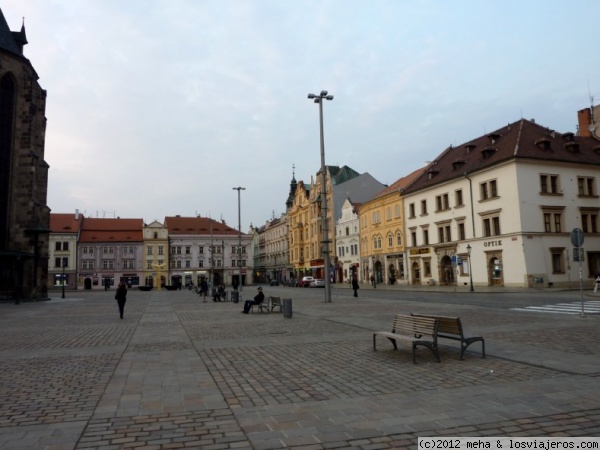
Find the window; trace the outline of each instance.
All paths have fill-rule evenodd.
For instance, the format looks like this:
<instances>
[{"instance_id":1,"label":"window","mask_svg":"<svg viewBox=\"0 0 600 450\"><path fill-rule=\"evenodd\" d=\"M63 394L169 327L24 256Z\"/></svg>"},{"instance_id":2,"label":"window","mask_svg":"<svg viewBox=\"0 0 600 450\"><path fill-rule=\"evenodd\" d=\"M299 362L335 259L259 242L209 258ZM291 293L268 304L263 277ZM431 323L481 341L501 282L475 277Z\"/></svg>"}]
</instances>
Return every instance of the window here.
<instances>
[{"instance_id":1,"label":"window","mask_svg":"<svg viewBox=\"0 0 600 450\"><path fill-rule=\"evenodd\" d=\"M462 191L461 189L455 191L455 207L459 207L464 206L463 196Z\"/></svg>"},{"instance_id":2,"label":"window","mask_svg":"<svg viewBox=\"0 0 600 450\"><path fill-rule=\"evenodd\" d=\"M382 240L380 235L377 235L373 237L373 248L376 249L381 249L382 247Z\"/></svg>"},{"instance_id":3,"label":"window","mask_svg":"<svg viewBox=\"0 0 600 450\"><path fill-rule=\"evenodd\" d=\"M449 224L448 225L444 225L438 226L438 242L441 243L449 242L452 240L451 237L451 228Z\"/></svg>"},{"instance_id":4,"label":"window","mask_svg":"<svg viewBox=\"0 0 600 450\"><path fill-rule=\"evenodd\" d=\"M55 268L68 267L68 258L66 257L59 257L55 258Z\"/></svg>"},{"instance_id":5,"label":"window","mask_svg":"<svg viewBox=\"0 0 600 450\"><path fill-rule=\"evenodd\" d=\"M558 175L544 174L540 174L540 194L559 194L559 188Z\"/></svg>"},{"instance_id":6,"label":"window","mask_svg":"<svg viewBox=\"0 0 600 450\"><path fill-rule=\"evenodd\" d=\"M153 255L153 247L152 245L148 245L147 248L147 255Z\"/></svg>"},{"instance_id":7,"label":"window","mask_svg":"<svg viewBox=\"0 0 600 450\"><path fill-rule=\"evenodd\" d=\"M417 238L416 231L411 231L411 242L412 246L417 246Z\"/></svg>"},{"instance_id":8,"label":"window","mask_svg":"<svg viewBox=\"0 0 600 450\"><path fill-rule=\"evenodd\" d=\"M134 253L134 249L133 246L124 246L123 249L123 253L126 254L132 254Z\"/></svg>"},{"instance_id":9,"label":"window","mask_svg":"<svg viewBox=\"0 0 600 450\"><path fill-rule=\"evenodd\" d=\"M485 200L494 198L498 197L497 186L497 180L491 180L480 184L480 199Z\"/></svg>"},{"instance_id":10,"label":"window","mask_svg":"<svg viewBox=\"0 0 600 450\"><path fill-rule=\"evenodd\" d=\"M490 217L483 218L483 231L485 237L496 236L501 234L499 216L494 216Z\"/></svg>"},{"instance_id":11,"label":"window","mask_svg":"<svg viewBox=\"0 0 600 450\"><path fill-rule=\"evenodd\" d=\"M182 247L180 246L172 246L171 249L171 254L175 254L180 255L182 254Z\"/></svg>"},{"instance_id":12,"label":"window","mask_svg":"<svg viewBox=\"0 0 600 450\"><path fill-rule=\"evenodd\" d=\"M94 252L94 248L91 246L83 246L83 254L93 254Z\"/></svg>"},{"instance_id":13,"label":"window","mask_svg":"<svg viewBox=\"0 0 600 450\"><path fill-rule=\"evenodd\" d=\"M396 204L394 207L394 216L395 218L399 218L401 214L400 209L400 205Z\"/></svg>"},{"instance_id":14,"label":"window","mask_svg":"<svg viewBox=\"0 0 600 450\"><path fill-rule=\"evenodd\" d=\"M191 248L190 246L186 246L185 249L185 254L188 254L188 256L191 252Z\"/></svg>"},{"instance_id":15,"label":"window","mask_svg":"<svg viewBox=\"0 0 600 450\"><path fill-rule=\"evenodd\" d=\"M391 207L387 207L386 210L386 220L391 220L392 218L392 214Z\"/></svg>"},{"instance_id":16,"label":"window","mask_svg":"<svg viewBox=\"0 0 600 450\"><path fill-rule=\"evenodd\" d=\"M164 246L160 245L159 247L158 245L158 255L164 255Z\"/></svg>"},{"instance_id":17,"label":"window","mask_svg":"<svg viewBox=\"0 0 600 450\"><path fill-rule=\"evenodd\" d=\"M401 246L402 244L402 236L400 232L397 232L396 237L397 246Z\"/></svg>"},{"instance_id":18,"label":"window","mask_svg":"<svg viewBox=\"0 0 600 450\"><path fill-rule=\"evenodd\" d=\"M448 210L449 208L449 196L447 193L442 195L436 196L436 211L441 211Z\"/></svg>"},{"instance_id":19,"label":"window","mask_svg":"<svg viewBox=\"0 0 600 450\"><path fill-rule=\"evenodd\" d=\"M104 246L103 249L103 253L106 254L114 254L114 247L112 246Z\"/></svg>"},{"instance_id":20,"label":"window","mask_svg":"<svg viewBox=\"0 0 600 450\"><path fill-rule=\"evenodd\" d=\"M552 265L552 269L553 273L565 273L564 259L563 255L565 250L562 248L550 248L551 257Z\"/></svg>"},{"instance_id":21,"label":"window","mask_svg":"<svg viewBox=\"0 0 600 450\"><path fill-rule=\"evenodd\" d=\"M390 233L388 235L388 247L393 247L393 235L394 234Z\"/></svg>"},{"instance_id":22,"label":"window","mask_svg":"<svg viewBox=\"0 0 600 450\"><path fill-rule=\"evenodd\" d=\"M68 251L69 249L69 242L57 242L59 241L55 242L55 251Z\"/></svg>"},{"instance_id":23,"label":"window","mask_svg":"<svg viewBox=\"0 0 600 450\"><path fill-rule=\"evenodd\" d=\"M414 218L415 216L415 205L414 203L410 203L409 206L409 216L410 218Z\"/></svg>"},{"instance_id":24,"label":"window","mask_svg":"<svg viewBox=\"0 0 600 450\"><path fill-rule=\"evenodd\" d=\"M562 221L563 216L562 212L564 208L562 207L542 207L543 214L544 228L544 232L549 233L561 233L563 228Z\"/></svg>"},{"instance_id":25,"label":"window","mask_svg":"<svg viewBox=\"0 0 600 450\"><path fill-rule=\"evenodd\" d=\"M590 177L578 177L578 196L595 196L596 191L594 186L595 182L594 178Z\"/></svg>"},{"instance_id":26,"label":"window","mask_svg":"<svg viewBox=\"0 0 600 450\"><path fill-rule=\"evenodd\" d=\"M126 269L133 269L135 268L134 264L134 260L123 260L123 268Z\"/></svg>"},{"instance_id":27,"label":"window","mask_svg":"<svg viewBox=\"0 0 600 450\"><path fill-rule=\"evenodd\" d=\"M104 260L103 259L102 264L103 269L113 269L114 267L114 260Z\"/></svg>"},{"instance_id":28,"label":"window","mask_svg":"<svg viewBox=\"0 0 600 450\"><path fill-rule=\"evenodd\" d=\"M380 223L380 212L378 211L374 211L372 215L372 221L374 224L379 223Z\"/></svg>"},{"instance_id":29,"label":"window","mask_svg":"<svg viewBox=\"0 0 600 450\"><path fill-rule=\"evenodd\" d=\"M182 268L181 260L179 260L175 262L175 268L179 269Z\"/></svg>"},{"instance_id":30,"label":"window","mask_svg":"<svg viewBox=\"0 0 600 450\"><path fill-rule=\"evenodd\" d=\"M427 215L427 202L426 200L422 200L421 203L421 215Z\"/></svg>"},{"instance_id":31,"label":"window","mask_svg":"<svg viewBox=\"0 0 600 450\"><path fill-rule=\"evenodd\" d=\"M581 228L584 233L598 233L598 209L587 208L585 209L581 209Z\"/></svg>"},{"instance_id":32,"label":"window","mask_svg":"<svg viewBox=\"0 0 600 450\"><path fill-rule=\"evenodd\" d=\"M204 262L203 260L199 260L198 265L198 267L204 267Z\"/></svg>"},{"instance_id":33,"label":"window","mask_svg":"<svg viewBox=\"0 0 600 450\"><path fill-rule=\"evenodd\" d=\"M153 262L151 261L147 261L147 269L151 269L153 268L152 266Z\"/></svg>"},{"instance_id":34,"label":"window","mask_svg":"<svg viewBox=\"0 0 600 450\"><path fill-rule=\"evenodd\" d=\"M429 236L428 229L423 229L423 245L429 245Z\"/></svg>"},{"instance_id":35,"label":"window","mask_svg":"<svg viewBox=\"0 0 600 450\"><path fill-rule=\"evenodd\" d=\"M458 232L458 239L461 240L465 240L466 238L465 230L465 226L464 222L460 222L457 224Z\"/></svg>"},{"instance_id":36,"label":"window","mask_svg":"<svg viewBox=\"0 0 600 450\"><path fill-rule=\"evenodd\" d=\"M190 260L186 260L185 263L185 268L191 268L191 262Z\"/></svg>"},{"instance_id":37,"label":"window","mask_svg":"<svg viewBox=\"0 0 600 450\"><path fill-rule=\"evenodd\" d=\"M94 261L92 260L83 260L82 263L82 269L87 269L85 270L94 269Z\"/></svg>"}]
</instances>

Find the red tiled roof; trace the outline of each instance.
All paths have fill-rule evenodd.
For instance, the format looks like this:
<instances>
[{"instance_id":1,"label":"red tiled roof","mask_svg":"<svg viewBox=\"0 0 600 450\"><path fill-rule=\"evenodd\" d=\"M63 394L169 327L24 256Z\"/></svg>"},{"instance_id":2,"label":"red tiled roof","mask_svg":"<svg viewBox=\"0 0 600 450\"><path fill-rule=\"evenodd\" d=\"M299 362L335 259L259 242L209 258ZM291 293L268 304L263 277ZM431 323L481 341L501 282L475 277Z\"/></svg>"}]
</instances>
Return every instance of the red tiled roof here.
<instances>
[{"instance_id":1,"label":"red tiled roof","mask_svg":"<svg viewBox=\"0 0 600 450\"><path fill-rule=\"evenodd\" d=\"M118 218L114 219L100 218L85 218L83 224L80 236L80 242L143 242L143 228L144 224L143 219L124 219Z\"/></svg>"},{"instance_id":2,"label":"red tiled roof","mask_svg":"<svg viewBox=\"0 0 600 450\"><path fill-rule=\"evenodd\" d=\"M424 166L403 177L399 179L389 186L385 188L373 197L373 199L376 199L405 188L416 179L425 171Z\"/></svg>"},{"instance_id":3,"label":"red tiled roof","mask_svg":"<svg viewBox=\"0 0 600 450\"><path fill-rule=\"evenodd\" d=\"M50 228L51 232L56 233L78 233L80 229L83 219L83 215L79 214L77 221L75 218L75 214L50 213Z\"/></svg>"},{"instance_id":4,"label":"red tiled roof","mask_svg":"<svg viewBox=\"0 0 600 450\"><path fill-rule=\"evenodd\" d=\"M462 177L467 173L471 173L512 159L550 161L600 166L600 141L591 137L576 136L572 133L559 133L526 119L522 119L493 132L475 139L459 146L446 148L432 163L427 166L422 174L405 189L405 193L412 192L454 179Z\"/></svg>"},{"instance_id":5,"label":"red tiled roof","mask_svg":"<svg viewBox=\"0 0 600 450\"><path fill-rule=\"evenodd\" d=\"M169 235L208 235L212 233L214 235L239 235L239 231L222 223L206 217L190 217L172 216L170 217L165 217L165 224L168 229Z\"/></svg>"}]
</instances>

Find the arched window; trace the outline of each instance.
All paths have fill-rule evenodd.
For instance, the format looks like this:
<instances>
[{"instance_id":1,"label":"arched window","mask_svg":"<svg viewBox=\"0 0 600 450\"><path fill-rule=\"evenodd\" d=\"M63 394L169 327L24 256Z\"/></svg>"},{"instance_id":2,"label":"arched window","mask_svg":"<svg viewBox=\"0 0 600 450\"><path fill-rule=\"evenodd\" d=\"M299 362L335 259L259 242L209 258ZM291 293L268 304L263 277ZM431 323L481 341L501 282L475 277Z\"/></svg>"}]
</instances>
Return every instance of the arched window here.
<instances>
[{"instance_id":1,"label":"arched window","mask_svg":"<svg viewBox=\"0 0 600 450\"><path fill-rule=\"evenodd\" d=\"M393 247L393 235L390 231L390 233L388 233L388 247Z\"/></svg>"}]
</instances>

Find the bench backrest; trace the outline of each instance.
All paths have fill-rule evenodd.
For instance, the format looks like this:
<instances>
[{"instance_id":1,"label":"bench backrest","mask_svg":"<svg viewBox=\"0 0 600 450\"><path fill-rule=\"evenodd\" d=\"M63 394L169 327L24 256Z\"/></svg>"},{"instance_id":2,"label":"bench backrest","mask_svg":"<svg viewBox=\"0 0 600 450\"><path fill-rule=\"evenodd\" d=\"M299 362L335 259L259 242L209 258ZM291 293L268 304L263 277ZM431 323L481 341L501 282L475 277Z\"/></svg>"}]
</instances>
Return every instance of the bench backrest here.
<instances>
[{"instance_id":1,"label":"bench backrest","mask_svg":"<svg viewBox=\"0 0 600 450\"><path fill-rule=\"evenodd\" d=\"M438 319L434 317L396 314L394 319L393 332L398 334L402 333L411 334L417 336L431 336L435 338L437 334Z\"/></svg>"},{"instance_id":2,"label":"bench backrest","mask_svg":"<svg viewBox=\"0 0 600 450\"><path fill-rule=\"evenodd\" d=\"M456 317L440 316L433 316L422 314L415 314L411 314L416 317L433 317L438 319L439 321L437 330L439 334L445 334L456 335L464 338L462 324L460 318Z\"/></svg>"},{"instance_id":3,"label":"bench backrest","mask_svg":"<svg viewBox=\"0 0 600 450\"><path fill-rule=\"evenodd\" d=\"M270 300L272 305L281 305L281 299L280 297L270 296Z\"/></svg>"}]
</instances>

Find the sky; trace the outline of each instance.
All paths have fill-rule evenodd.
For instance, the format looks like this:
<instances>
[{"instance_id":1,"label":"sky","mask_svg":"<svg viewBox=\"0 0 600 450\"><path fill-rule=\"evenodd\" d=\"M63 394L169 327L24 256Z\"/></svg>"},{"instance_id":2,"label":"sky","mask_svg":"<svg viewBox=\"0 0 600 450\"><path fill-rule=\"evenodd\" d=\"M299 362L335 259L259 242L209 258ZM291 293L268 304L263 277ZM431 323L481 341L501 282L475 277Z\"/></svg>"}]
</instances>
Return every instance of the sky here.
<instances>
[{"instance_id":1,"label":"sky","mask_svg":"<svg viewBox=\"0 0 600 450\"><path fill-rule=\"evenodd\" d=\"M577 131L577 112L600 100L600 63L597 34L600 2L596 0L361 0L0 0L0 6L11 30L19 31L24 20L28 42L23 51L37 72L40 85L47 90L45 158L49 165L48 205L54 213L83 213L88 217L142 218L147 223L172 215L213 217L237 229L239 212L243 232L284 214L292 176L309 184L321 166L319 108L306 95L326 90L335 98L323 104L325 161L329 165L346 166L388 185L431 161L450 145L459 145L525 117L559 132Z\"/></svg>"}]
</instances>

